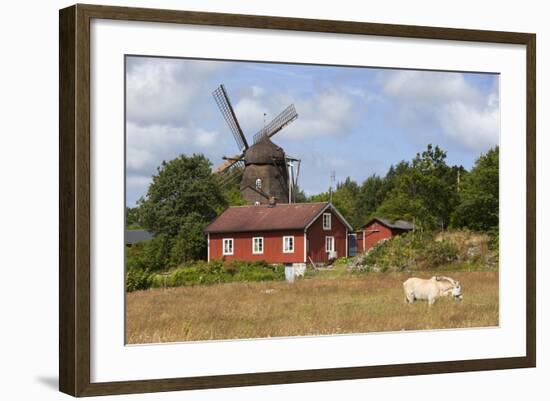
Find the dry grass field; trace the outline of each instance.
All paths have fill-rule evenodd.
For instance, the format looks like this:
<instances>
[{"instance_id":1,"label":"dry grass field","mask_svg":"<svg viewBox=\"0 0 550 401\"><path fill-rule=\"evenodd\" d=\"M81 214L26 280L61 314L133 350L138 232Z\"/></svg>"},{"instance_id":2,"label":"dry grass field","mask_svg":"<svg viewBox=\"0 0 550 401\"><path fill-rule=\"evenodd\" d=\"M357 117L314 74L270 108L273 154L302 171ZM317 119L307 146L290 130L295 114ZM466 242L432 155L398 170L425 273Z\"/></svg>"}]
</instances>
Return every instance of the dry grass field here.
<instances>
[{"instance_id":1,"label":"dry grass field","mask_svg":"<svg viewBox=\"0 0 550 401\"><path fill-rule=\"evenodd\" d=\"M138 291L127 294L126 317L127 343L148 343L285 336L312 335L451 328L498 326L498 271L485 272L454 272L448 274L461 282L464 294L463 302L445 298L439 300L430 309L426 302L418 301L411 305L404 304L402 283L411 274L395 273L381 273L362 276L344 275L331 275L299 280L292 284L281 282L233 283ZM429 278L431 274L425 273L417 276Z\"/></svg>"}]
</instances>

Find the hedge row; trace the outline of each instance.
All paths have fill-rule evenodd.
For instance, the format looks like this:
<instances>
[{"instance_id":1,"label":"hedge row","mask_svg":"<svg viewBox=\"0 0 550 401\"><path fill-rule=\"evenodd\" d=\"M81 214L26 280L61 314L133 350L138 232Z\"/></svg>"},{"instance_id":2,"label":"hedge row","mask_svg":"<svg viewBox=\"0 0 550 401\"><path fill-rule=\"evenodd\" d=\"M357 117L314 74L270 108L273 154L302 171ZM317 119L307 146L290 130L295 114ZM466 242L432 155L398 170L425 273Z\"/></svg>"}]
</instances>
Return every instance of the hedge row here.
<instances>
[{"instance_id":1,"label":"hedge row","mask_svg":"<svg viewBox=\"0 0 550 401\"><path fill-rule=\"evenodd\" d=\"M284 265L271 265L264 261L250 262L233 261L227 262L219 260L214 260L209 262L201 261L171 269L166 274L162 274L136 268L128 268L126 276L126 289L128 292L150 288L169 287L175 287L187 285L208 284L212 284L232 282L248 282L285 280Z\"/></svg>"}]
</instances>

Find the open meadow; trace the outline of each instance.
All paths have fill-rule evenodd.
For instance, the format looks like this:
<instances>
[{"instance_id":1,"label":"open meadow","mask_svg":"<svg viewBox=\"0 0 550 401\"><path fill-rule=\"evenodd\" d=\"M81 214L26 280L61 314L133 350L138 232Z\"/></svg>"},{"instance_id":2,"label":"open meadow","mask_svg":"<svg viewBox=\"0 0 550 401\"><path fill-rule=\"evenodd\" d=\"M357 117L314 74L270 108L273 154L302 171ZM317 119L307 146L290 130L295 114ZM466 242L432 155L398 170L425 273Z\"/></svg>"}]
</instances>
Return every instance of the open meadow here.
<instances>
[{"instance_id":1,"label":"open meadow","mask_svg":"<svg viewBox=\"0 0 550 401\"><path fill-rule=\"evenodd\" d=\"M204 340L232 339L393 331L497 326L499 322L498 270L488 271L436 272L448 275L461 282L464 294L464 301L456 301L450 298L439 299L430 309L425 301L418 301L410 305L405 304L402 282L411 277L411 273L383 273L353 274L330 272L311 278L299 279L291 284L282 281L264 282L238 282L207 285L184 286L173 288L155 288L127 293L126 314L126 342L130 344ZM414 274L419 277L428 278L432 276L432 271Z\"/></svg>"}]
</instances>

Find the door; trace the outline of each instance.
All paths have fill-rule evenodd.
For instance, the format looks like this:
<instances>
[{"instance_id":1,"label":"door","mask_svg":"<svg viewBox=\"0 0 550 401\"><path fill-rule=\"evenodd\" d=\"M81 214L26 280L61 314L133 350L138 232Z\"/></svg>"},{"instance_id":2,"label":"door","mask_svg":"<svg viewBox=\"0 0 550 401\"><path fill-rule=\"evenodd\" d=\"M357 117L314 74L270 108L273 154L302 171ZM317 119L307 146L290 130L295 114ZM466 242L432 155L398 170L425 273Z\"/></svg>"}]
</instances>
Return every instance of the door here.
<instances>
[{"instance_id":1,"label":"door","mask_svg":"<svg viewBox=\"0 0 550 401\"><path fill-rule=\"evenodd\" d=\"M348 255L351 257L355 256L357 252L357 246L356 248L357 239L357 235L355 234L349 234L348 237Z\"/></svg>"}]
</instances>

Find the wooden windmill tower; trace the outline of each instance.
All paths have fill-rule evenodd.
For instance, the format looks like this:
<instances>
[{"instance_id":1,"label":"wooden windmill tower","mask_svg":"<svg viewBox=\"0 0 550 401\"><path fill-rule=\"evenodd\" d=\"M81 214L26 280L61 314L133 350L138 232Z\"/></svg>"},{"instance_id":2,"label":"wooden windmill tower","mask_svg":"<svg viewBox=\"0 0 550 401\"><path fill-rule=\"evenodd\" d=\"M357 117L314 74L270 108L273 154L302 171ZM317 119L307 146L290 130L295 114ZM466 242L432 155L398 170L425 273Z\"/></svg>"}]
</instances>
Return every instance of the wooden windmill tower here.
<instances>
[{"instance_id":1,"label":"wooden windmill tower","mask_svg":"<svg viewBox=\"0 0 550 401\"><path fill-rule=\"evenodd\" d=\"M225 177L226 182L233 177L242 175L240 186L241 194L248 204L269 204L274 198L277 202L284 203L292 202L294 197L293 193L296 186L299 173L300 160L286 155L283 149L272 142L270 138L298 117L294 105L290 105L257 133L253 137L253 143L250 147L237 119L224 86L220 85L213 93L214 98L237 143L240 153L232 157L222 157L226 161L216 168L215 172Z\"/></svg>"}]
</instances>

